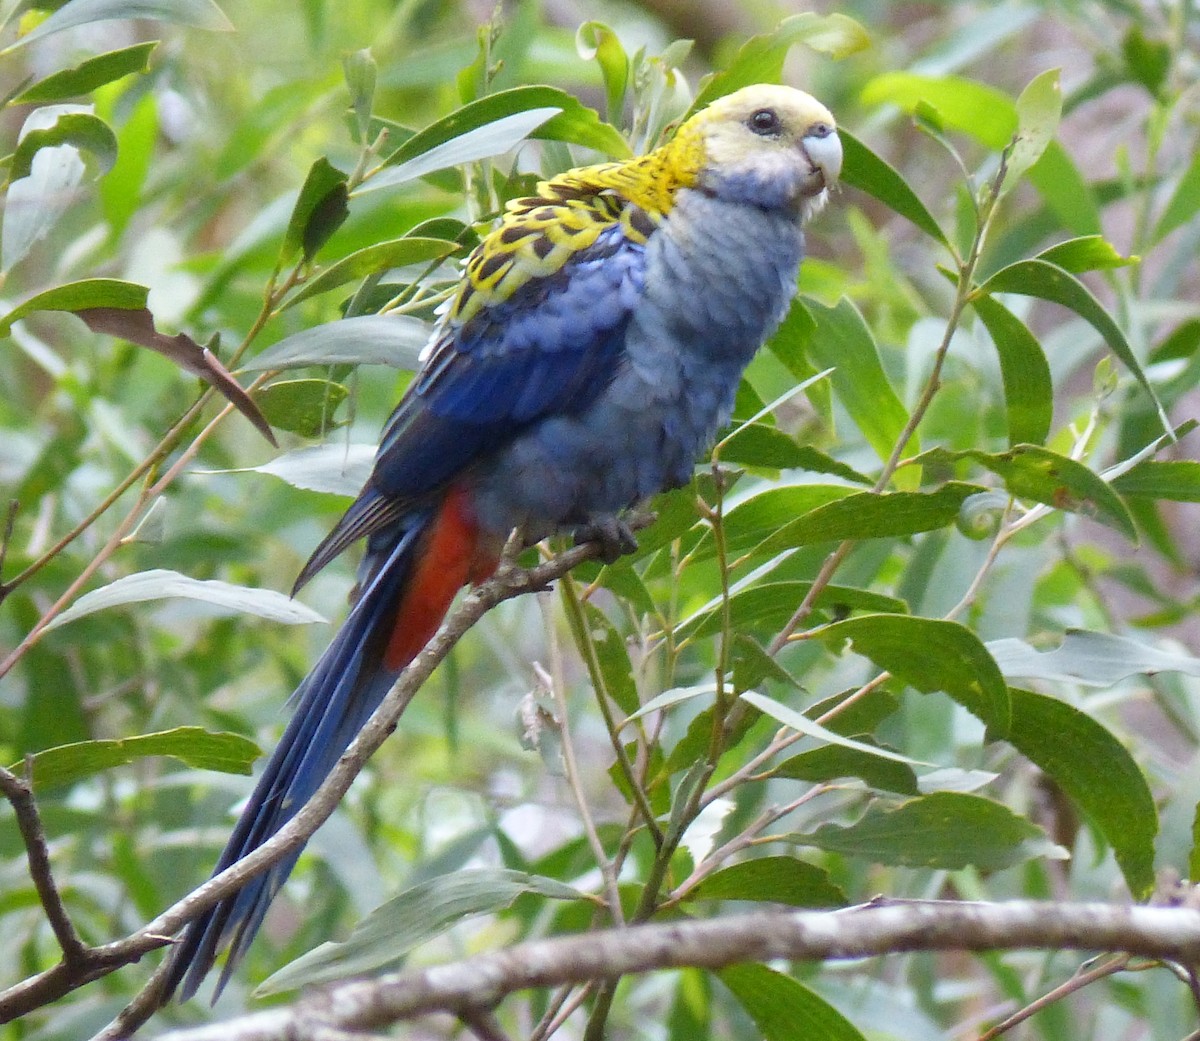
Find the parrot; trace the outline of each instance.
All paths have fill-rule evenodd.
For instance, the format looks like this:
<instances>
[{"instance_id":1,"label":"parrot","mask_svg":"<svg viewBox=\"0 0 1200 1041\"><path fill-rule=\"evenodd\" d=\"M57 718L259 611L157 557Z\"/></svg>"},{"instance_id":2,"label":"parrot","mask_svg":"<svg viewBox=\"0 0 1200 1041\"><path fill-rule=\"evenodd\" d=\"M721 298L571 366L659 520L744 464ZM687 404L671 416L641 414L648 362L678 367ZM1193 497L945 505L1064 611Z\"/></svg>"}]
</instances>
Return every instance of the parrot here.
<instances>
[{"instance_id":1,"label":"parrot","mask_svg":"<svg viewBox=\"0 0 1200 1041\"><path fill-rule=\"evenodd\" d=\"M609 563L637 547L626 512L652 495L690 482L697 458L729 419L743 370L782 320L795 294L804 247L803 224L825 204L841 172L842 148L832 113L811 95L789 86L754 84L721 96L681 123L667 143L639 157L574 169L538 183L534 196L513 200L467 260L417 371L382 432L371 475L359 495L301 570L293 593L352 543L367 540L349 615L293 698L294 711L215 868L216 875L260 846L281 829L312 796L406 666L435 634L459 589L490 577L514 531L529 546L554 533L597 542ZM187 1000L228 947L216 994L225 987L298 858L296 851L190 922L169 956L162 995Z\"/></svg>"}]
</instances>

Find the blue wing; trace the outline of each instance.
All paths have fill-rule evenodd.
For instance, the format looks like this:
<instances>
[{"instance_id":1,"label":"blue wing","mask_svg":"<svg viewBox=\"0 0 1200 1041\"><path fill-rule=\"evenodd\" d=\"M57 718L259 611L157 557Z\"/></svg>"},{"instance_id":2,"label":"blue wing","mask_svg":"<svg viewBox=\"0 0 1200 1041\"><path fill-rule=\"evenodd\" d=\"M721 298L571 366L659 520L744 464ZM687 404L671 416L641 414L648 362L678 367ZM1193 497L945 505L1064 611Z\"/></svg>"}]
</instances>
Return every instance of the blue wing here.
<instances>
[{"instance_id":1,"label":"blue wing","mask_svg":"<svg viewBox=\"0 0 1200 1041\"><path fill-rule=\"evenodd\" d=\"M352 542L394 522L424 496L439 489L480 458L500 448L543 417L579 412L591 404L607 385L620 364L628 322L644 288L645 244L627 235L624 225L615 221L550 275L530 277L505 300L485 305L463 324L450 321L385 427L372 475L361 495L315 552L297 579L297 589Z\"/></svg>"}]
</instances>

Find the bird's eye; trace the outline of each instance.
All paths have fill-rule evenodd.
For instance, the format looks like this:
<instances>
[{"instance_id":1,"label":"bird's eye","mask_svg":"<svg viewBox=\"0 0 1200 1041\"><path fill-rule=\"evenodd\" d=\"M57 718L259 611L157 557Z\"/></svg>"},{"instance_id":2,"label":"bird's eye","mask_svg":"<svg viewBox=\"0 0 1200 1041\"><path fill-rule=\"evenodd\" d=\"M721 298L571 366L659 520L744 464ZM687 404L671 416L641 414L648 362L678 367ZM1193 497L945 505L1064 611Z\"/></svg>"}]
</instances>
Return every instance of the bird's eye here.
<instances>
[{"instance_id":1,"label":"bird's eye","mask_svg":"<svg viewBox=\"0 0 1200 1041\"><path fill-rule=\"evenodd\" d=\"M806 136L822 139L830 136L834 131L833 127L828 123L820 122L811 126L808 131Z\"/></svg>"},{"instance_id":2,"label":"bird's eye","mask_svg":"<svg viewBox=\"0 0 1200 1041\"><path fill-rule=\"evenodd\" d=\"M772 109L759 109L752 114L748 122L749 127L753 132L762 136L777 136L781 133L782 129L778 114Z\"/></svg>"}]
</instances>

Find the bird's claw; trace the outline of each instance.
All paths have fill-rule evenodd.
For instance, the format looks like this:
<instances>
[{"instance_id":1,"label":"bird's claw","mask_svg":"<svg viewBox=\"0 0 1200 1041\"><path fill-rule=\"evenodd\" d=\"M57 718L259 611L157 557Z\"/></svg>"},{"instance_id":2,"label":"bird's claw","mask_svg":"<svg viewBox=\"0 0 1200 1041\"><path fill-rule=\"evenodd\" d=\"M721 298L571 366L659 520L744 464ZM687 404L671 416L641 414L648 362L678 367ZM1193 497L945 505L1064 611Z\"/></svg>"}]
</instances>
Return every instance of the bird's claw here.
<instances>
[{"instance_id":1,"label":"bird's claw","mask_svg":"<svg viewBox=\"0 0 1200 1041\"><path fill-rule=\"evenodd\" d=\"M607 564L612 564L622 556L637 551L638 543L632 529L628 523L618 517L606 517L575 528L573 533L575 545L591 542L598 543L601 549L600 558Z\"/></svg>"}]
</instances>

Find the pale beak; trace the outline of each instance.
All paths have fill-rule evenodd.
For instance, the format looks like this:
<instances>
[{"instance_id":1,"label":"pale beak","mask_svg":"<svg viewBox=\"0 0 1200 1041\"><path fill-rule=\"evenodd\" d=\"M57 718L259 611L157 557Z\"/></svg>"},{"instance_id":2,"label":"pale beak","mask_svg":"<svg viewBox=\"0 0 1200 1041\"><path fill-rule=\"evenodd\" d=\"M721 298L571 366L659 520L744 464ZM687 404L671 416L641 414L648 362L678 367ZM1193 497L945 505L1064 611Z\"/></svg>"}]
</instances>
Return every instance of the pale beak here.
<instances>
[{"instance_id":1,"label":"pale beak","mask_svg":"<svg viewBox=\"0 0 1200 1041\"><path fill-rule=\"evenodd\" d=\"M808 159L814 174L818 175L819 185L814 185L813 194L836 185L842 168L843 152L840 140L835 130L829 124L818 124L802 140L803 151Z\"/></svg>"}]
</instances>

